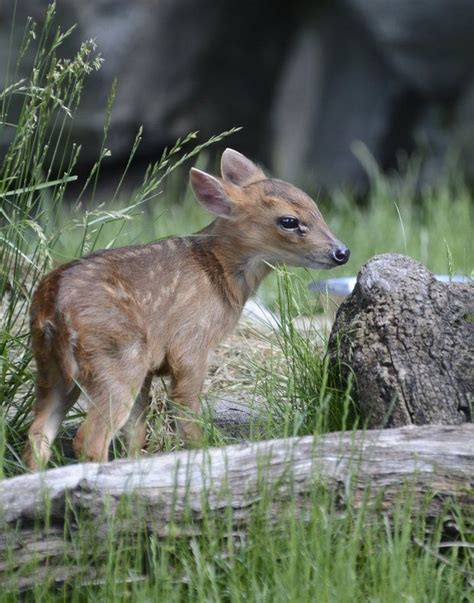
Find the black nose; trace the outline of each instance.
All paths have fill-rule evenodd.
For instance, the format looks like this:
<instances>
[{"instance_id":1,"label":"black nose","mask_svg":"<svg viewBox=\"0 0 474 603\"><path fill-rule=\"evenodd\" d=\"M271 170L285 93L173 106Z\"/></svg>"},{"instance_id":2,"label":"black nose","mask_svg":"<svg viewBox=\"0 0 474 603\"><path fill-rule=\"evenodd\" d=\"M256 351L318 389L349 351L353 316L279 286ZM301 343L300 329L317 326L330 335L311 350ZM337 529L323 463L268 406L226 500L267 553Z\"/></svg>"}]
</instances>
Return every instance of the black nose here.
<instances>
[{"instance_id":1,"label":"black nose","mask_svg":"<svg viewBox=\"0 0 474 603\"><path fill-rule=\"evenodd\" d=\"M345 264L348 260L350 255L350 249L347 248L343 246L341 246L334 249L333 249L332 253L332 257L337 264L341 265Z\"/></svg>"}]
</instances>

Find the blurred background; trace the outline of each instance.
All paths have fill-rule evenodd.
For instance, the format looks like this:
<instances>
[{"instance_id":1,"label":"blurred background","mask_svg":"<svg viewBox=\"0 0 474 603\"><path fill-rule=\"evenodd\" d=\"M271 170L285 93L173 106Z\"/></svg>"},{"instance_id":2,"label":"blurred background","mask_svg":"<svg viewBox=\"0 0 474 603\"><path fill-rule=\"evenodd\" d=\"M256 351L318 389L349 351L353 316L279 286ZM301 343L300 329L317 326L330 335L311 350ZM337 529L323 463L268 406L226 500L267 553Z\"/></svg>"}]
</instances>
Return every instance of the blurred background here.
<instances>
[{"instance_id":1,"label":"blurred background","mask_svg":"<svg viewBox=\"0 0 474 603\"><path fill-rule=\"evenodd\" d=\"M108 145L113 153L104 170L122 170L139 126L144 125L144 137L137 159L144 164L158 158L163 148L194 129L204 138L240 125L241 132L221 144L241 150L282 178L310 189L331 193L342 188L364 196L369 181L363 159L371 156L386 174L406 171L410 159L417 159L417 186L434 186L448 178L453 168L471 184L474 180L474 4L473 0L358 0L298 1L263 0L235 2L228 0L58 0L56 24L65 29L76 23L76 28L60 52L72 56L83 40L94 38L104 61L102 68L88 78L73 128L73 138L83 145L79 163L85 171L97 159L102 139L106 103L115 77L117 86ZM23 35L27 15L42 24L48 0L20 0L16 3L4 0L0 5L0 54L14 56ZM20 68L26 77L31 67L27 54ZM7 61L0 61L2 71L6 69Z\"/></svg>"},{"instance_id":2,"label":"blurred background","mask_svg":"<svg viewBox=\"0 0 474 603\"><path fill-rule=\"evenodd\" d=\"M271 437L312 431L321 409L345 423L346 392L332 393L325 357L326 337L334 311L362 266L372 257L390 251L413 257L442 276L474 279L474 0L253 0L59 0L48 8L50 0L0 0L0 470L11 476L23 470L18 455L23 446L34 389L28 314L31 296L43 274L56 265L101 249L144 243L167 236L195 233L213 218L197 204L188 184L187 170L192 163L215 174L223 147L231 146L262 164L268 173L298 185L314 197L332 232L352 250L349 262L331 272L299 268L275 270L259 288L250 316L269 308L281 322L263 348L246 328L224 347L212 380L217 389L231 387L252 399L258 389L295 418L281 420ZM161 448L161 411L156 410L156 441ZM2 462L2 442L7 442L8 458ZM220 135L236 127L242 127L236 134ZM139 146L136 134L144 128ZM199 130L199 138L187 134Z\"/></svg>"}]
</instances>

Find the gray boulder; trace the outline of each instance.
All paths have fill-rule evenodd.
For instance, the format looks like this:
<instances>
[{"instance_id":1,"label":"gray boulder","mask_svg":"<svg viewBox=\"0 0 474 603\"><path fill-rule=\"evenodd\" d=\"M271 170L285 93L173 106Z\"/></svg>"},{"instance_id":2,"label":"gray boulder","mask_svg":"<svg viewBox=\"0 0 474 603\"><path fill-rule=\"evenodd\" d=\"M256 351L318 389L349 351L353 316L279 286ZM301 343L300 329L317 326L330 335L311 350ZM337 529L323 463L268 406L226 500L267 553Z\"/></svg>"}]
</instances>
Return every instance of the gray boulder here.
<instances>
[{"instance_id":1,"label":"gray boulder","mask_svg":"<svg viewBox=\"0 0 474 603\"><path fill-rule=\"evenodd\" d=\"M291 50L280 85L274 118L276 172L284 178L310 188L318 186L330 191L347 185L363 194L367 187L367 174L355 152L356 145L362 143L383 168L392 162L398 148L409 148L415 108L412 103L405 84L393 71L380 54L373 38L358 18L337 3L333 3L302 26ZM395 110L399 105L404 110L398 114Z\"/></svg>"},{"instance_id":2,"label":"gray boulder","mask_svg":"<svg viewBox=\"0 0 474 603\"><path fill-rule=\"evenodd\" d=\"M269 144L266 136L274 85L286 45L286 32L292 21L292 12L281 5L270 8L265 4L241 3L237 11L230 0L215 3L210 0L60 0L57 4L57 23L64 30L76 23L76 28L60 51L69 56L79 48L81 41L92 38L96 40L99 51L105 60L102 69L88 78L74 125L73 139L83 145L81 159L86 165L96 160L102 139L106 102L113 83L117 78L117 88L108 145L112 152L112 162L123 164L129 153L139 126L144 125L144 136L140 154L156 160L163 148L193 130L200 130L202 140L234 126L244 126L244 130L232 140L232 144L255 155L264 156ZM42 24L48 0L24 0L18 4L13 44L13 57L19 45L28 14ZM6 57L15 3L8 3L0 20L0 49ZM28 55L17 78L28 76L32 56ZM5 74L0 72L0 78L4 80Z\"/></svg>"},{"instance_id":3,"label":"gray boulder","mask_svg":"<svg viewBox=\"0 0 474 603\"><path fill-rule=\"evenodd\" d=\"M458 93L472 79L474 67L474 3L469 0L419 0L415 2L411 0L342 0L342 4L359 16L371 34L381 54L399 76L408 85L428 98L445 98Z\"/></svg>"},{"instance_id":4,"label":"gray boulder","mask_svg":"<svg viewBox=\"0 0 474 603\"><path fill-rule=\"evenodd\" d=\"M420 181L432 184L444 177L451 156L459 157L458 168L473 181L474 137L468 135L474 124L474 3L470 0L398 0L336 0L324 3L242 2L199 0L58 0L56 21L64 30L76 22L77 27L61 51L71 56L85 39L95 38L105 62L102 69L87 80L71 138L83 146L81 160L88 168L97 158L102 139L106 100L116 77L117 90L108 144L113 156L106 164L122 169L140 124L145 128L140 153L143 160L156 160L164 147L192 130L200 130L203 139L236 125L245 128L229 142L274 170L279 175L313 189L334 190L345 186L363 194L368 186L366 171L354 150L364 145L385 173L396 168L400 149L408 156L415 148L426 158ZM6 3L0 14L0 56L8 57L13 12L16 5L16 24L12 37L12 57L16 56L27 15L41 23L49 0L24 0ZM28 76L33 56L29 54L16 78ZM0 150L4 150L10 132L6 129L0 142ZM6 61L0 61L0 80L5 81ZM22 98L18 96L12 106L12 120Z\"/></svg>"}]
</instances>

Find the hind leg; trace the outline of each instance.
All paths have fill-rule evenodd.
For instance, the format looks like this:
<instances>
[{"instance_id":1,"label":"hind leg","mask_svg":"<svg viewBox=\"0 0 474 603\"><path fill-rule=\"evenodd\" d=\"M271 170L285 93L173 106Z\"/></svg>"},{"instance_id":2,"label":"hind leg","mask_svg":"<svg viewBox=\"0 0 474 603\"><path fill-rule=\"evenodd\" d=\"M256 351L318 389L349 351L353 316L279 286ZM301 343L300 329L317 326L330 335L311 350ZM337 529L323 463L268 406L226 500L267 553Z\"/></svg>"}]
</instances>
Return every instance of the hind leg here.
<instances>
[{"instance_id":1,"label":"hind leg","mask_svg":"<svg viewBox=\"0 0 474 603\"><path fill-rule=\"evenodd\" d=\"M127 382L120 380L120 375L116 374L114 379L108 376L114 374L107 371L105 375L98 375L87 384L85 388L89 399L89 409L85 420L81 426L74 440L73 445L76 456L94 462L107 462L110 443L115 435L125 426L132 410L137 394L140 390L147 372L134 371L134 376Z\"/></svg>"},{"instance_id":2,"label":"hind leg","mask_svg":"<svg viewBox=\"0 0 474 603\"><path fill-rule=\"evenodd\" d=\"M149 373L146 377L139 394L136 399L129 417L124 428L127 447L128 455L132 456L138 454L145 447L146 431L146 415L149 403L149 395L153 374Z\"/></svg>"},{"instance_id":3,"label":"hind leg","mask_svg":"<svg viewBox=\"0 0 474 603\"><path fill-rule=\"evenodd\" d=\"M36 401L33 409L34 415L34 420L28 431L28 438L23 457L25 463L30 470L35 471L46 466L51 454L51 446L67 413L77 400L80 392L78 387L74 384L67 384L55 364L51 363L48 367L38 367L38 374L36 392Z\"/></svg>"}]
</instances>

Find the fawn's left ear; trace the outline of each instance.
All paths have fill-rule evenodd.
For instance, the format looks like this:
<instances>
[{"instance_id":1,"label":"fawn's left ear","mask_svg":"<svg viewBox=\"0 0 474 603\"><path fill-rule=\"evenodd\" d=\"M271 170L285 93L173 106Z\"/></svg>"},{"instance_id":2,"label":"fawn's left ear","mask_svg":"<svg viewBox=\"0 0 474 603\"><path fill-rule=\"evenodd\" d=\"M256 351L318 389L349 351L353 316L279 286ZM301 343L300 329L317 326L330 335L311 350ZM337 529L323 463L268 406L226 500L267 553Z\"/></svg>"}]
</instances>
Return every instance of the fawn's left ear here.
<instances>
[{"instance_id":1,"label":"fawn's left ear","mask_svg":"<svg viewBox=\"0 0 474 603\"><path fill-rule=\"evenodd\" d=\"M213 176L195 168L191 168L190 173L190 180L192 188L197 199L205 209L221 217L230 217L233 204L227 195L221 182Z\"/></svg>"},{"instance_id":2,"label":"fawn's left ear","mask_svg":"<svg viewBox=\"0 0 474 603\"><path fill-rule=\"evenodd\" d=\"M222 155L221 162L221 170L222 178L227 181L238 186L249 183L253 181L264 179L266 176L260 168L245 156L238 152L229 148L227 148Z\"/></svg>"}]
</instances>

